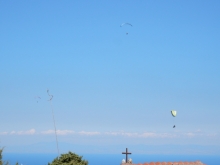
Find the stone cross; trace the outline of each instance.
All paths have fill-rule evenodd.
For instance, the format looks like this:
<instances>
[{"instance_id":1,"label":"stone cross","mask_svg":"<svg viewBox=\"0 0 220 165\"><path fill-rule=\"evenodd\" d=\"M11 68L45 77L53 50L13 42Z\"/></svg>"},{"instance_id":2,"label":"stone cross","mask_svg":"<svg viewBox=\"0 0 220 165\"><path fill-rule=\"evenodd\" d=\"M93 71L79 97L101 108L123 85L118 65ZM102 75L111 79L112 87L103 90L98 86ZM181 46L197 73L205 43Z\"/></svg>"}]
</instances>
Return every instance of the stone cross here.
<instances>
[{"instance_id":1,"label":"stone cross","mask_svg":"<svg viewBox=\"0 0 220 165\"><path fill-rule=\"evenodd\" d=\"M128 154L132 154L130 153L129 153L127 148L126 147L126 152L122 152L122 154L126 154L126 163L128 163Z\"/></svg>"}]
</instances>

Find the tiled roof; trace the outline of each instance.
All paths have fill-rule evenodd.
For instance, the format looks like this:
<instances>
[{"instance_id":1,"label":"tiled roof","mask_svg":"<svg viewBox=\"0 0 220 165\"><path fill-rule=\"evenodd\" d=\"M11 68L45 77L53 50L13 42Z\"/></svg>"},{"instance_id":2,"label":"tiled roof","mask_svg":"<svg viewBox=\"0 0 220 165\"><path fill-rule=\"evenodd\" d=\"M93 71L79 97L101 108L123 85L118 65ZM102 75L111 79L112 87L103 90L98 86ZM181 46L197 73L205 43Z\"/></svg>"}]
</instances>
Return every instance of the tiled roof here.
<instances>
[{"instance_id":1,"label":"tiled roof","mask_svg":"<svg viewBox=\"0 0 220 165\"><path fill-rule=\"evenodd\" d=\"M190 162L183 162L179 161L181 162L156 162L142 163L135 164L127 163L123 163L120 165L206 165L204 164L200 161Z\"/></svg>"}]
</instances>

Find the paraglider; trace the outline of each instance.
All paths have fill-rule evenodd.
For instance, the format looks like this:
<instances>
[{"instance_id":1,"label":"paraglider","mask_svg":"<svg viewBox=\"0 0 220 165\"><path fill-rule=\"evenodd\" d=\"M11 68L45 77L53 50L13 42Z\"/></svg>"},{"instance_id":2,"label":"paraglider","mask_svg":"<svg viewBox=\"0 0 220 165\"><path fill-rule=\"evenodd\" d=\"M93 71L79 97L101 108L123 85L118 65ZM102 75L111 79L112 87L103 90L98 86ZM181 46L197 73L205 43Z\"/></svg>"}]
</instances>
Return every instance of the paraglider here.
<instances>
[{"instance_id":1,"label":"paraglider","mask_svg":"<svg viewBox=\"0 0 220 165\"><path fill-rule=\"evenodd\" d=\"M176 117L177 113L177 111L173 110L172 109L171 113L173 117ZM173 128L177 127L175 126L174 124Z\"/></svg>"},{"instance_id":2,"label":"paraglider","mask_svg":"<svg viewBox=\"0 0 220 165\"><path fill-rule=\"evenodd\" d=\"M132 24L128 23L123 23L119 26L121 27L125 26L125 25L133 27L132 26ZM126 32L126 35L128 35L128 32Z\"/></svg>"},{"instance_id":3,"label":"paraglider","mask_svg":"<svg viewBox=\"0 0 220 165\"><path fill-rule=\"evenodd\" d=\"M36 101L37 99L37 104L40 98L41 100L41 97L37 96L35 96Z\"/></svg>"}]
</instances>

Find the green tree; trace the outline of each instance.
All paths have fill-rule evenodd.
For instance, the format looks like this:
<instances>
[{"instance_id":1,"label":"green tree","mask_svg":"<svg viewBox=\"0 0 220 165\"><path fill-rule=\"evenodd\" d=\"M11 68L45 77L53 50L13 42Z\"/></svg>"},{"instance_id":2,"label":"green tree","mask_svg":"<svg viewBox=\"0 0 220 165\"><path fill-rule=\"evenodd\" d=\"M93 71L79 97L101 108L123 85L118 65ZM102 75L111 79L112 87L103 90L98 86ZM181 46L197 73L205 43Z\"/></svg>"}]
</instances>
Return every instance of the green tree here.
<instances>
[{"instance_id":1,"label":"green tree","mask_svg":"<svg viewBox=\"0 0 220 165\"><path fill-rule=\"evenodd\" d=\"M3 148L1 149L0 150L0 165L9 165L9 163L8 162L4 163L4 161L2 159L2 153L4 148Z\"/></svg>"},{"instance_id":2,"label":"green tree","mask_svg":"<svg viewBox=\"0 0 220 165\"><path fill-rule=\"evenodd\" d=\"M61 156L56 158L51 162L53 163L48 163L48 165L88 165L88 161L84 160L82 160L82 156L80 156L74 153L70 152L66 154L61 154Z\"/></svg>"},{"instance_id":3,"label":"green tree","mask_svg":"<svg viewBox=\"0 0 220 165\"><path fill-rule=\"evenodd\" d=\"M8 160L7 162L4 162L2 159L3 156L2 155L4 148L0 149L0 165L9 165L9 164ZM19 165L17 161L16 165Z\"/></svg>"}]
</instances>

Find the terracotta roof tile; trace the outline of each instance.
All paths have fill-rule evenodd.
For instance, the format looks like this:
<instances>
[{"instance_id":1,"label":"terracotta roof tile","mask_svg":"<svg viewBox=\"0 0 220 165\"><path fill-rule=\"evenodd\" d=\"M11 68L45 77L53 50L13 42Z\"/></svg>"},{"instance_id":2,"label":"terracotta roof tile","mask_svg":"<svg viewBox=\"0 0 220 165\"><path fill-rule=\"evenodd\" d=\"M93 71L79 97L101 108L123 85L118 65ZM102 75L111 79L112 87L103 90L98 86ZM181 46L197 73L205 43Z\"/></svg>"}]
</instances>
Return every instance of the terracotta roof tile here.
<instances>
[{"instance_id":1,"label":"terracotta roof tile","mask_svg":"<svg viewBox=\"0 0 220 165\"><path fill-rule=\"evenodd\" d=\"M190 162L184 162L180 161L178 162L151 162L147 163L149 162L134 164L132 164L126 163L120 165L206 165L204 164L200 161Z\"/></svg>"}]
</instances>

